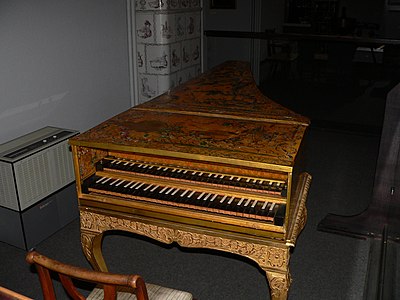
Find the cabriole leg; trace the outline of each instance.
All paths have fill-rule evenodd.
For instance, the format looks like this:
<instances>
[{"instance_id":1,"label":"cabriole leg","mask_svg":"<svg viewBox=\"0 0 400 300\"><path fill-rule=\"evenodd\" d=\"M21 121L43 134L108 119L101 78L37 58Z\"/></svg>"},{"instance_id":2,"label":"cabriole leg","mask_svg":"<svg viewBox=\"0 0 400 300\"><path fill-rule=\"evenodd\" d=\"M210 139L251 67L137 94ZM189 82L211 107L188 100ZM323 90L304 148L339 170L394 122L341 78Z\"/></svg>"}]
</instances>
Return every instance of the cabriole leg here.
<instances>
[{"instance_id":1,"label":"cabriole leg","mask_svg":"<svg viewBox=\"0 0 400 300\"><path fill-rule=\"evenodd\" d=\"M93 269L105 272L107 272L107 268L102 254L102 245L103 233L95 233L81 230L81 243L83 251L90 264L92 265Z\"/></svg>"},{"instance_id":2,"label":"cabriole leg","mask_svg":"<svg viewBox=\"0 0 400 300\"><path fill-rule=\"evenodd\" d=\"M290 285L291 282L289 270L287 273L281 273L270 271L266 271L267 277L268 280L271 293L271 299L276 300L286 300L288 296L288 292Z\"/></svg>"}]
</instances>

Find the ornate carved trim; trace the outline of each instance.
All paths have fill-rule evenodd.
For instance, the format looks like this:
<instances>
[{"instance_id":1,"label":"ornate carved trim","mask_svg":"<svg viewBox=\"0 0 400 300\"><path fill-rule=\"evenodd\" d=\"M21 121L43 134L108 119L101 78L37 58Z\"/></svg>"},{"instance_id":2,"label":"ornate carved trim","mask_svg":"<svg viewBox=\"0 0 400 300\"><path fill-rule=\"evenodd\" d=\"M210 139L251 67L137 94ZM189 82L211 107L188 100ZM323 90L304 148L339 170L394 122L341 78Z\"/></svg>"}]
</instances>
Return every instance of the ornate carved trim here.
<instances>
[{"instance_id":1,"label":"ornate carved trim","mask_svg":"<svg viewBox=\"0 0 400 300\"><path fill-rule=\"evenodd\" d=\"M269 284L271 292L271 298L274 299L287 299L287 295L291 282L291 278L289 273L285 274L281 274L272 272L267 272L267 277Z\"/></svg>"},{"instance_id":2,"label":"ornate carved trim","mask_svg":"<svg viewBox=\"0 0 400 300\"><path fill-rule=\"evenodd\" d=\"M294 246L296 242L298 236L305 226L307 218L307 214L306 203L308 193L311 183L311 175L304 173L304 178L303 187L301 188L301 192L299 196L300 197L298 206L297 207L297 211L292 215L296 217L295 218L294 222L288 236L287 243L290 246Z\"/></svg>"},{"instance_id":3,"label":"ornate carved trim","mask_svg":"<svg viewBox=\"0 0 400 300\"><path fill-rule=\"evenodd\" d=\"M80 178L84 178L89 174L91 174L95 172L94 166L97 161L106 156L108 152L104 150L101 150L83 147L81 146L77 146L76 149L76 154L79 164L79 174Z\"/></svg>"},{"instance_id":4,"label":"ornate carved trim","mask_svg":"<svg viewBox=\"0 0 400 300\"><path fill-rule=\"evenodd\" d=\"M92 251L93 245L93 240L97 234L95 233L84 231L81 230L81 243L83 252L86 257L90 262L93 261L93 255Z\"/></svg>"},{"instance_id":5,"label":"ornate carved trim","mask_svg":"<svg viewBox=\"0 0 400 300\"><path fill-rule=\"evenodd\" d=\"M121 230L139 234L168 244L175 242L184 247L199 248L205 248L223 251L247 257L255 261L263 270L272 269L287 272L290 252L288 247L276 247L267 245L263 245L254 243L192 232L149 224L124 218L109 216L87 211L81 211L81 220L82 238L91 238L88 231L96 235L108 230ZM87 242L84 251L88 251L87 249L91 244Z\"/></svg>"}]
</instances>

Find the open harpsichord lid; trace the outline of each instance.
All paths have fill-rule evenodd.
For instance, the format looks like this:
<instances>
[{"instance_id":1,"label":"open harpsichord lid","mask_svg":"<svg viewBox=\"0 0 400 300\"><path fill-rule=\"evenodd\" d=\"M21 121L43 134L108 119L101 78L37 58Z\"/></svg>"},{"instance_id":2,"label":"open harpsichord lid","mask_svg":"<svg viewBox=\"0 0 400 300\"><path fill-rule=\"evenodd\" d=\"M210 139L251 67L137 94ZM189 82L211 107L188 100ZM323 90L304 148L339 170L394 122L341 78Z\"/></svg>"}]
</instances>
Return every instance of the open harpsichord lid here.
<instances>
[{"instance_id":1,"label":"open harpsichord lid","mask_svg":"<svg viewBox=\"0 0 400 300\"><path fill-rule=\"evenodd\" d=\"M105 149L173 157L272 169L288 170L292 167L309 120L274 102L261 94L254 82L248 63L232 61L227 62L176 88L150 101L132 108L106 121L71 140L72 145L88 146Z\"/></svg>"}]
</instances>

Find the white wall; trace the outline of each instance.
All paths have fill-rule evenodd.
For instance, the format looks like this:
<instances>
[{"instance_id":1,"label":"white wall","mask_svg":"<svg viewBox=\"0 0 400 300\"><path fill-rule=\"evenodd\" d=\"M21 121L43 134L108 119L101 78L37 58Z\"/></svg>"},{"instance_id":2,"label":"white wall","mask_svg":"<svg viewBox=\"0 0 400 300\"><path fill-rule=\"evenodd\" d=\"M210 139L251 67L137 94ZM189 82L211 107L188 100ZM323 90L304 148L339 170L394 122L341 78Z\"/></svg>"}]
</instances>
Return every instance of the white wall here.
<instances>
[{"instance_id":1,"label":"white wall","mask_svg":"<svg viewBox=\"0 0 400 300\"><path fill-rule=\"evenodd\" d=\"M10 139L47 125L69 128L83 131L130 107L129 73L126 16L126 0L1 0L0 8L0 144Z\"/></svg>"}]
</instances>

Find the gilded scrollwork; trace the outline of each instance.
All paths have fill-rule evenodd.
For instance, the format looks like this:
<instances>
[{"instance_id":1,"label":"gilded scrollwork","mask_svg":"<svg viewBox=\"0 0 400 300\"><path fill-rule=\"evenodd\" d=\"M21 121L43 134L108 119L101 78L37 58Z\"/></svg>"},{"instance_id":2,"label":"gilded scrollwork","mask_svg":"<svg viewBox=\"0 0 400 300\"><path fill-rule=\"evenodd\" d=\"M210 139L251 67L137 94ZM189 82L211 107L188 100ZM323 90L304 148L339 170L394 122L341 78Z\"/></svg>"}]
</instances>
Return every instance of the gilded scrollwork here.
<instances>
[{"instance_id":1,"label":"gilded scrollwork","mask_svg":"<svg viewBox=\"0 0 400 300\"><path fill-rule=\"evenodd\" d=\"M77 153L76 153L79 163L79 172L80 178L84 178L89 174L93 173L95 169L95 163L99 160L107 155L107 151L90 148L83 147L81 146L77 146L76 148Z\"/></svg>"},{"instance_id":2,"label":"gilded scrollwork","mask_svg":"<svg viewBox=\"0 0 400 300\"><path fill-rule=\"evenodd\" d=\"M284 249L280 248L270 247L267 251L267 258L268 264L270 267L279 268L285 268L288 262L288 252Z\"/></svg>"},{"instance_id":3,"label":"gilded scrollwork","mask_svg":"<svg viewBox=\"0 0 400 300\"><path fill-rule=\"evenodd\" d=\"M289 251L287 247L282 248L269 245L265 245L232 239L220 237L164 227L112 216L108 216L86 211L81 211L81 228L84 232L89 231L99 234L108 230L119 230L131 232L146 236L164 243L168 243L176 242L183 247L198 248L205 248L223 251L247 257L255 261L262 269L266 269L270 268L283 271L287 269L289 258Z\"/></svg>"},{"instance_id":4,"label":"gilded scrollwork","mask_svg":"<svg viewBox=\"0 0 400 300\"><path fill-rule=\"evenodd\" d=\"M88 261L92 261L93 259L93 254L92 250L93 246L93 239L94 239L96 235L95 233L83 231L81 229L81 243L84 254L88 260Z\"/></svg>"},{"instance_id":5,"label":"gilded scrollwork","mask_svg":"<svg viewBox=\"0 0 400 300\"><path fill-rule=\"evenodd\" d=\"M218 237L217 237L178 230L176 237L176 242L182 246L196 248L208 248L236 254L247 257L257 262L261 268L275 268L285 270L287 266L288 258L287 260L288 253L287 249L264 245Z\"/></svg>"},{"instance_id":6,"label":"gilded scrollwork","mask_svg":"<svg viewBox=\"0 0 400 300\"><path fill-rule=\"evenodd\" d=\"M267 277L269 284L271 292L271 298L274 299L287 299L287 296L288 292L291 282L290 274L288 272L285 274L281 274L273 272L268 272L267 270Z\"/></svg>"},{"instance_id":7,"label":"gilded scrollwork","mask_svg":"<svg viewBox=\"0 0 400 300\"><path fill-rule=\"evenodd\" d=\"M140 222L132 221L127 219L123 219L118 217L108 216L85 211L81 211L80 215L81 217L81 228L85 230L89 230L95 232L101 233L108 230L118 230L131 232L141 234L164 243L168 244L173 242L174 233L173 229L166 228Z\"/></svg>"}]
</instances>

